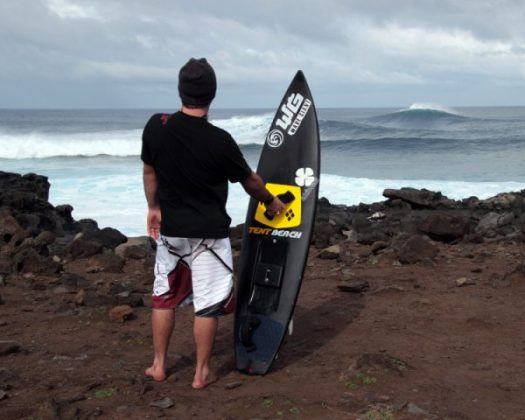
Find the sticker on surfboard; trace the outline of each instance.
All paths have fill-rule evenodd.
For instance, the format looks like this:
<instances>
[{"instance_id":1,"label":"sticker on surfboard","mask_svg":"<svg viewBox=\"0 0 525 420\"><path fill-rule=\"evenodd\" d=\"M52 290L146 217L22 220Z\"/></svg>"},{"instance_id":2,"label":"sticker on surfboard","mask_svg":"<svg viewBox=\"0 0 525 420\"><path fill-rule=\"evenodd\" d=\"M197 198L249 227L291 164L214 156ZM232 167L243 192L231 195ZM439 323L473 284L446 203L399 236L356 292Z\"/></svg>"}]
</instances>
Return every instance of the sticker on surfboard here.
<instances>
[{"instance_id":1,"label":"sticker on surfboard","mask_svg":"<svg viewBox=\"0 0 525 420\"><path fill-rule=\"evenodd\" d=\"M286 206L285 211L278 215L272 216L267 213L265 204L259 203L255 215L255 220L264 225L275 228L282 229L297 227L301 224L301 188L297 186L281 184L266 183L266 187L274 196L278 196Z\"/></svg>"}]
</instances>

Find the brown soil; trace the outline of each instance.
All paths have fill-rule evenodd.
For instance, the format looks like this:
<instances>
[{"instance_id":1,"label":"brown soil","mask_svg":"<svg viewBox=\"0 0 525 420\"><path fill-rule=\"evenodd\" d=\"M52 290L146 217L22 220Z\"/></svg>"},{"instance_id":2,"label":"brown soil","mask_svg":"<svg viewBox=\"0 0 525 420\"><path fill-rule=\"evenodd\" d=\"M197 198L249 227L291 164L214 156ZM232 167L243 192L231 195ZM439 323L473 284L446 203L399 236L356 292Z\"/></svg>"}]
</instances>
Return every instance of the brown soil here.
<instances>
[{"instance_id":1,"label":"brown soil","mask_svg":"<svg viewBox=\"0 0 525 420\"><path fill-rule=\"evenodd\" d=\"M355 254L363 256L350 268L335 261L317 259L318 251L312 249L296 311L293 335L287 338L270 373L265 376L247 376L235 371L233 358L232 317L222 319L214 353L213 365L219 380L203 391L192 390L194 351L191 333L192 309L179 310L170 353L170 374L166 382L157 383L145 378L142 371L150 364L152 355L148 305L151 276L145 274L141 261L128 260L124 274L85 274L86 261L71 262L66 269L81 273L96 284L97 291L108 287L112 281L127 281L144 294L146 307L134 308L135 318L121 323L109 322L108 307L74 306L75 293L68 294L58 288L53 278L9 278L1 288L0 323L1 340L20 343L19 351L0 356L0 417L4 419L92 418L141 419L162 417L182 419L294 419L525 419L525 328L523 311L525 299L525 274L521 271L511 274L524 260L523 244L495 243L479 245L439 245L440 253L434 262L401 266L387 254L367 258L367 247L355 245ZM337 287L343 276L369 281L370 287L363 295L344 292ZM166 398L172 399L173 407L157 408L150 404ZM458 287L456 279L466 277L466 284Z\"/></svg>"}]
</instances>

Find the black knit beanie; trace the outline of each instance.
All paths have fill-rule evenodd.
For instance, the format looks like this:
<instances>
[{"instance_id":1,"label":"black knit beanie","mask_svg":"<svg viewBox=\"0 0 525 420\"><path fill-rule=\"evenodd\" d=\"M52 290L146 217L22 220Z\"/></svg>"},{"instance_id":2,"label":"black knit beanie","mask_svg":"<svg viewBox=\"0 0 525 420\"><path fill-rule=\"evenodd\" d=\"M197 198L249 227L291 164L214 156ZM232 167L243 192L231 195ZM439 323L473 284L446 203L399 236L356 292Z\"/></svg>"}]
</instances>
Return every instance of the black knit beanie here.
<instances>
[{"instance_id":1,"label":"black knit beanie","mask_svg":"<svg viewBox=\"0 0 525 420\"><path fill-rule=\"evenodd\" d=\"M179 76L179 85L178 83L179 94L183 104L198 106L204 106L209 105L214 98L216 93L216 78L214 70L205 58L196 59L192 58L180 69Z\"/></svg>"}]
</instances>

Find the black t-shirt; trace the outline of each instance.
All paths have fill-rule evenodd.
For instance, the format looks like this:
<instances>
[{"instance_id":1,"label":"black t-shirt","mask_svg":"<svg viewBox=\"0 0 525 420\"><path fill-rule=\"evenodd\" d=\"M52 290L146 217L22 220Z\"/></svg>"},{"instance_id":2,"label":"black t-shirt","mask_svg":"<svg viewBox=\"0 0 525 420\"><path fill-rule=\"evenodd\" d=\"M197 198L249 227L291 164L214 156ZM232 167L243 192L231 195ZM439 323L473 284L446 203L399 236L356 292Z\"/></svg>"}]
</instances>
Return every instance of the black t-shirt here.
<instances>
[{"instance_id":1,"label":"black t-shirt","mask_svg":"<svg viewBox=\"0 0 525 420\"><path fill-rule=\"evenodd\" d=\"M229 133L211 124L204 118L193 117L181 112L173 114L154 114L144 128L141 157L143 162L155 168L158 184L158 194L162 216L161 233L166 236L197 238L223 238L228 236L228 231L231 220L225 209L228 192L228 181L234 182L243 181L252 173L236 143Z\"/></svg>"}]
</instances>

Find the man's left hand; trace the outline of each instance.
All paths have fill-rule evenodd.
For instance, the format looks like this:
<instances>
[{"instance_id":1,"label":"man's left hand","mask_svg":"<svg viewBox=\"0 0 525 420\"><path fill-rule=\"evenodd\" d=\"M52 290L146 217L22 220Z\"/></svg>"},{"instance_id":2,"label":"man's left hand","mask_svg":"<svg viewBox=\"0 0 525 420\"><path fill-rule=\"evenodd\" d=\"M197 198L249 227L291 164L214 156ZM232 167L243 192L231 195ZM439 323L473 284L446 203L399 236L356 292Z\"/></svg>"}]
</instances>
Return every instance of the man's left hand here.
<instances>
[{"instance_id":1,"label":"man's left hand","mask_svg":"<svg viewBox=\"0 0 525 420\"><path fill-rule=\"evenodd\" d=\"M156 240L158 240L160 233L161 215L160 208L149 208L147 216L147 234Z\"/></svg>"}]
</instances>

